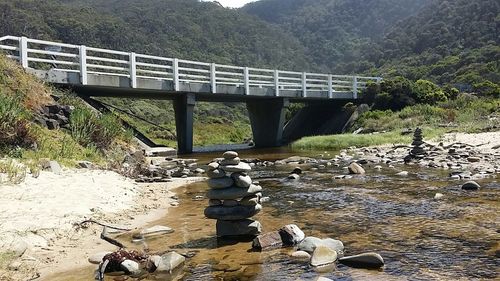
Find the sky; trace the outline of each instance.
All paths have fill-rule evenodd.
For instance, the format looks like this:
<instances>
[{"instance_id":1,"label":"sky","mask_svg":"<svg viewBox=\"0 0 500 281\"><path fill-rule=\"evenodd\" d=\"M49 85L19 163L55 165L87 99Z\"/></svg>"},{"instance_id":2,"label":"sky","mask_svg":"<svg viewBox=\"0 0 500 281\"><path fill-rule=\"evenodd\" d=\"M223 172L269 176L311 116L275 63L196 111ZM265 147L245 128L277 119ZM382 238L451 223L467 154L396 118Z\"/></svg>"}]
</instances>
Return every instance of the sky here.
<instances>
[{"instance_id":1,"label":"sky","mask_svg":"<svg viewBox=\"0 0 500 281\"><path fill-rule=\"evenodd\" d=\"M226 7L237 8L237 7L241 7L246 4L250 2L253 2L257 0L217 0L219 3Z\"/></svg>"}]
</instances>

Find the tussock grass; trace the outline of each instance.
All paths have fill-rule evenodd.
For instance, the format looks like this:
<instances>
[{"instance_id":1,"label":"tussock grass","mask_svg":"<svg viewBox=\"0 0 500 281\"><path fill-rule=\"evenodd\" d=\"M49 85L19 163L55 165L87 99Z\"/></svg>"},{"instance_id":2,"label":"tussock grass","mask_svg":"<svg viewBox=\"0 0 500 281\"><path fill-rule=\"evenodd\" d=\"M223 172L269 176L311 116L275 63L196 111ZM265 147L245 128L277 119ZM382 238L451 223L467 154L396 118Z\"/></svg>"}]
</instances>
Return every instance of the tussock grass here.
<instances>
[{"instance_id":1,"label":"tussock grass","mask_svg":"<svg viewBox=\"0 0 500 281\"><path fill-rule=\"evenodd\" d=\"M411 136L403 136L398 132L386 132L388 133L370 134L344 134L324 136L316 136L303 138L292 144L292 148L297 149L324 150L336 150L346 148L353 146L359 147L363 147L386 144L398 144L407 143L411 140Z\"/></svg>"},{"instance_id":2,"label":"tussock grass","mask_svg":"<svg viewBox=\"0 0 500 281\"><path fill-rule=\"evenodd\" d=\"M0 184L5 183L19 184L26 178L27 168L22 164L15 160L11 159L2 159L0 162Z\"/></svg>"}]
</instances>

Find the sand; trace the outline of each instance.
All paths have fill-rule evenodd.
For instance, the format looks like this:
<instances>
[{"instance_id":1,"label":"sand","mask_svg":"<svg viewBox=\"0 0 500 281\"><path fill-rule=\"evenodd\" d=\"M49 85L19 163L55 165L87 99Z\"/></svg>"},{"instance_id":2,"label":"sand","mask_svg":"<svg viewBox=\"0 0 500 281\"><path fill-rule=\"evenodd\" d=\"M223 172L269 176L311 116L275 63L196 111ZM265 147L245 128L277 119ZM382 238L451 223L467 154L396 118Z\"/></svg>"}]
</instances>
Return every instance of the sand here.
<instances>
[{"instance_id":1,"label":"sand","mask_svg":"<svg viewBox=\"0 0 500 281\"><path fill-rule=\"evenodd\" d=\"M20 185L0 185L0 253L15 251L19 258L9 257L8 262L0 262L0 280L24 280L40 276L40 280L47 275L86 265L86 258L93 253L106 250L113 251L115 247L99 239L99 234L103 227L95 225L85 229L74 228L74 224L90 219L117 226L129 228L137 228L166 214L168 209L175 200L171 198L174 194L172 189L205 178L196 178L174 179L169 183L139 184L112 171L66 169L59 175L49 172L42 172L38 178L29 177ZM6 271L6 266L11 269Z\"/></svg>"}]
</instances>

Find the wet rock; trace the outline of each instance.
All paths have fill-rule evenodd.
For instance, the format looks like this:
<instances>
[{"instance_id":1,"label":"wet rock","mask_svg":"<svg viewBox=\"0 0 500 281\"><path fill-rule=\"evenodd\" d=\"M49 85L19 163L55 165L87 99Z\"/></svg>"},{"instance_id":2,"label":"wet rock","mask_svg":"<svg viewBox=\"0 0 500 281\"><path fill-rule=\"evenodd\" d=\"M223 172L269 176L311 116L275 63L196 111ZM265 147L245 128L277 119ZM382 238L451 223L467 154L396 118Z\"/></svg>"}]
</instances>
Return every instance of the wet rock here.
<instances>
[{"instance_id":1,"label":"wet rock","mask_svg":"<svg viewBox=\"0 0 500 281\"><path fill-rule=\"evenodd\" d=\"M161 260L158 260L158 264L156 264L156 272L165 272L172 273L173 270L180 266L185 262L186 258L183 256L175 252L170 252L161 256Z\"/></svg>"},{"instance_id":2,"label":"wet rock","mask_svg":"<svg viewBox=\"0 0 500 281\"><path fill-rule=\"evenodd\" d=\"M244 162L240 162L238 165L234 165L220 166L224 171L232 173L235 172L247 172L251 170L251 169L250 165Z\"/></svg>"},{"instance_id":3,"label":"wet rock","mask_svg":"<svg viewBox=\"0 0 500 281\"><path fill-rule=\"evenodd\" d=\"M281 236L279 232L278 231L275 231L263 234L262 234L258 236L253 240L252 244L252 248L261 250L265 250L273 248L278 248L283 246Z\"/></svg>"},{"instance_id":4,"label":"wet rock","mask_svg":"<svg viewBox=\"0 0 500 281\"><path fill-rule=\"evenodd\" d=\"M231 176L232 180L233 178L234 183L237 187L246 188L247 188L252 184L252 180L248 175L239 173L233 173Z\"/></svg>"},{"instance_id":5,"label":"wet rock","mask_svg":"<svg viewBox=\"0 0 500 281\"><path fill-rule=\"evenodd\" d=\"M312 256L308 253L304 251L296 251L292 253L291 256L292 257L296 259L305 260L309 260L311 257Z\"/></svg>"},{"instance_id":6,"label":"wet rock","mask_svg":"<svg viewBox=\"0 0 500 281\"><path fill-rule=\"evenodd\" d=\"M294 173L290 174L287 178L291 180L299 180L300 178L301 177L297 174Z\"/></svg>"},{"instance_id":7,"label":"wet rock","mask_svg":"<svg viewBox=\"0 0 500 281\"><path fill-rule=\"evenodd\" d=\"M357 268L375 269L384 266L384 261L382 257L378 254L376 253L364 253L359 255L344 257L339 259L339 262L347 266Z\"/></svg>"},{"instance_id":8,"label":"wet rock","mask_svg":"<svg viewBox=\"0 0 500 281\"><path fill-rule=\"evenodd\" d=\"M111 253L112 252L98 252L100 253L96 253L89 256L88 259L89 263L94 264L98 264L102 262L104 256Z\"/></svg>"},{"instance_id":9,"label":"wet rock","mask_svg":"<svg viewBox=\"0 0 500 281\"><path fill-rule=\"evenodd\" d=\"M261 186L252 184L250 187L246 188L233 187L222 189L212 189L208 191L207 196L210 199L228 200L229 199L237 199L253 195L254 194L262 191L262 187Z\"/></svg>"},{"instance_id":10,"label":"wet rock","mask_svg":"<svg viewBox=\"0 0 500 281\"><path fill-rule=\"evenodd\" d=\"M299 167L295 167L291 173L291 174L295 174L299 175L302 174L302 169Z\"/></svg>"},{"instance_id":11,"label":"wet rock","mask_svg":"<svg viewBox=\"0 0 500 281\"><path fill-rule=\"evenodd\" d=\"M237 157L238 157L238 153L234 151L228 151L224 152L222 156L223 156L224 159L233 159Z\"/></svg>"},{"instance_id":12,"label":"wet rock","mask_svg":"<svg viewBox=\"0 0 500 281\"><path fill-rule=\"evenodd\" d=\"M157 225L152 227L144 229L140 233L143 237L146 236L152 236L168 234L172 233L175 231L171 228L166 226Z\"/></svg>"},{"instance_id":13,"label":"wet rock","mask_svg":"<svg viewBox=\"0 0 500 281\"><path fill-rule=\"evenodd\" d=\"M141 272L139 263L136 262L131 260L124 260L120 265L120 266L125 272L133 275L140 274Z\"/></svg>"},{"instance_id":14,"label":"wet rock","mask_svg":"<svg viewBox=\"0 0 500 281\"><path fill-rule=\"evenodd\" d=\"M240 220L244 219L249 218L259 213L262 208L261 204L254 206L237 206L231 207L219 206L215 206L207 207L204 212L205 216L210 219L227 220Z\"/></svg>"},{"instance_id":15,"label":"wet rock","mask_svg":"<svg viewBox=\"0 0 500 281\"><path fill-rule=\"evenodd\" d=\"M223 178L227 175L226 174L222 169L215 169L213 170L208 170L206 173L209 178L214 179Z\"/></svg>"},{"instance_id":16,"label":"wet rock","mask_svg":"<svg viewBox=\"0 0 500 281\"><path fill-rule=\"evenodd\" d=\"M224 177L222 178L212 178L208 180L208 186L213 189L222 189L226 188L231 187L234 183L233 179L229 177Z\"/></svg>"},{"instance_id":17,"label":"wet rock","mask_svg":"<svg viewBox=\"0 0 500 281\"><path fill-rule=\"evenodd\" d=\"M344 247L343 243L339 240L328 238L324 239L323 239L321 244L330 248L333 250L335 250L339 256L343 256Z\"/></svg>"},{"instance_id":18,"label":"wet rock","mask_svg":"<svg viewBox=\"0 0 500 281\"><path fill-rule=\"evenodd\" d=\"M330 264L334 263L337 259L337 252L334 250L328 247L323 245L318 245L313 252L310 263L311 265L316 267Z\"/></svg>"},{"instance_id":19,"label":"wet rock","mask_svg":"<svg viewBox=\"0 0 500 281\"><path fill-rule=\"evenodd\" d=\"M464 190L477 190L481 187L480 186L477 182L473 181L469 181L464 184L463 184L461 188Z\"/></svg>"},{"instance_id":20,"label":"wet rock","mask_svg":"<svg viewBox=\"0 0 500 281\"><path fill-rule=\"evenodd\" d=\"M330 239L332 238L322 239L310 236L304 239L298 246L298 250L302 250L311 253L313 252L315 248L321 245L326 246L337 252L338 255L341 256L343 255L344 246L342 242L340 240Z\"/></svg>"},{"instance_id":21,"label":"wet rock","mask_svg":"<svg viewBox=\"0 0 500 281\"><path fill-rule=\"evenodd\" d=\"M358 164L354 162L348 166L349 173L352 174L365 174L365 170Z\"/></svg>"},{"instance_id":22,"label":"wet rock","mask_svg":"<svg viewBox=\"0 0 500 281\"><path fill-rule=\"evenodd\" d=\"M295 224L291 224L283 227L279 230L283 244L284 245L289 246L293 246L298 244L303 240L304 240L305 236L304 232L296 225Z\"/></svg>"},{"instance_id":23,"label":"wet rock","mask_svg":"<svg viewBox=\"0 0 500 281\"><path fill-rule=\"evenodd\" d=\"M260 222L254 220L248 219L244 219L246 220L232 221L218 220L216 224L216 232L218 237L237 236L253 236L261 234L262 228Z\"/></svg>"}]
</instances>

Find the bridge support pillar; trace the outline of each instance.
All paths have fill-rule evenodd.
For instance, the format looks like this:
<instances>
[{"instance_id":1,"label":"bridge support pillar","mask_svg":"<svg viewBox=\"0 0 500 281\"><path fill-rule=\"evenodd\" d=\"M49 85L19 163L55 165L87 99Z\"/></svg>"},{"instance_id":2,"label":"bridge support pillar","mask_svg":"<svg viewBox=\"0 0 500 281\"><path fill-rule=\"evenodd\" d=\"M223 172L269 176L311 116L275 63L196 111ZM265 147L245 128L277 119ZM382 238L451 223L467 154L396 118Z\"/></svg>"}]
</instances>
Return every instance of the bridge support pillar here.
<instances>
[{"instance_id":1,"label":"bridge support pillar","mask_svg":"<svg viewBox=\"0 0 500 281\"><path fill-rule=\"evenodd\" d=\"M287 98L275 98L277 99L248 101L246 102L253 134L253 139L256 147L272 147L281 146L283 143L283 130L285 122L285 109L289 106L289 102Z\"/></svg>"},{"instance_id":2,"label":"bridge support pillar","mask_svg":"<svg viewBox=\"0 0 500 281\"><path fill-rule=\"evenodd\" d=\"M187 93L178 98L174 99L173 104L175 113L176 129L177 138L178 154L188 154L193 152L193 116L195 104L195 95L191 93Z\"/></svg>"}]
</instances>

